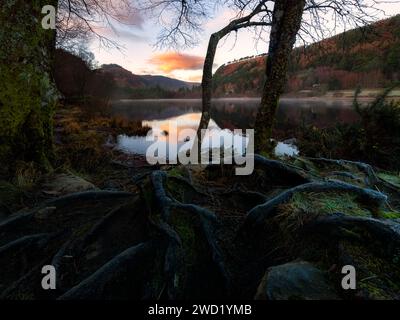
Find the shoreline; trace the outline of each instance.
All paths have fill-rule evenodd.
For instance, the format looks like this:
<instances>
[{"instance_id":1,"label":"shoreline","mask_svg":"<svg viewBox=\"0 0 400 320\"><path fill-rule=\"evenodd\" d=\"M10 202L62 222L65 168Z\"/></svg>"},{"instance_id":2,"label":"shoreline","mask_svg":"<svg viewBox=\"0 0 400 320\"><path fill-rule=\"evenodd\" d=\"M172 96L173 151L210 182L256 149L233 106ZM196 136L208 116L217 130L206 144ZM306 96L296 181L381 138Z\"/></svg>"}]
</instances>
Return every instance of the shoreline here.
<instances>
[{"instance_id":1,"label":"shoreline","mask_svg":"<svg viewBox=\"0 0 400 320\"><path fill-rule=\"evenodd\" d=\"M354 98L354 92L350 93L349 91L337 91L333 92L329 92L323 95L312 95L308 96L303 94L300 95L296 94L288 94L282 95L280 100L283 101L299 100L302 101L326 101L326 99L333 101L352 101ZM168 101L178 101L176 102L183 101L201 102L202 98L170 98L148 99L116 99L112 100L113 104L115 102L143 101L151 102ZM228 96L224 97L218 97L212 98L212 101L243 101L247 100L252 101L261 101L261 97L251 96ZM362 93L358 96L358 100L368 102L373 100L383 91L377 91L373 93L369 91L364 93ZM394 92L388 95L388 99L400 100L400 91Z\"/></svg>"}]
</instances>

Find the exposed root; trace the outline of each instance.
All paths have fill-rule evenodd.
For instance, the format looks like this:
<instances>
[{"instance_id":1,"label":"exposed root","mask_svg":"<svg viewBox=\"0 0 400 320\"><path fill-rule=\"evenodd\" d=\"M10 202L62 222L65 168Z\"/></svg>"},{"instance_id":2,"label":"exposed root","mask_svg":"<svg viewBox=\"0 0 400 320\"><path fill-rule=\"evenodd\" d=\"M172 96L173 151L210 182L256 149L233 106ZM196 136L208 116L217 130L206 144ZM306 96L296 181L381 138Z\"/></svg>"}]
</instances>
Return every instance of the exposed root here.
<instances>
[{"instance_id":1,"label":"exposed root","mask_svg":"<svg viewBox=\"0 0 400 320\"><path fill-rule=\"evenodd\" d=\"M305 226L305 231L309 232L311 231L324 233L328 230L339 230L340 228L353 227L359 227L364 229L371 233L376 238L385 243L385 251L396 246L400 246L400 224L389 220L385 220L366 217L351 216L340 213L331 215L322 216L315 219Z\"/></svg>"},{"instance_id":2,"label":"exposed root","mask_svg":"<svg viewBox=\"0 0 400 320\"><path fill-rule=\"evenodd\" d=\"M107 214L94 225L90 231L86 234L81 243L80 247L85 247L91 240L102 232L107 226L107 224L111 222L118 214L122 207L121 205L114 208Z\"/></svg>"},{"instance_id":3,"label":"exposed root","mask_svg":"<svg viewBox=\"0 0 400 320\"><path fill-rule=\"evenodd\" d=\"M11 229L22 224L29 223L34 217L34 215L37 210L33 210L35 211L30 211L25 213L17 214L14 215L5 220L0 223L0 233L11 230Z\"/></svg>"},{"instance_id":4,"label":"exposed root","mask_svg":"<svg viewBox=\"0 0 400 320\"><path fill-rule=\"evenodd\" d=\"M280 179L289 181L295 184L302 184L310 182L309 175L303 170L294 166L289 165L282 162L281 161L271 160L256 154L254 156L255 164L261 166L270 173L274 175L279 177Z\"/></svg>"},{"instance_id":5,"label":"exposed root","mask_svg":"<svg viewBox=\"0 0 400 320\"><path fill-rule=\"evenodd\" d=\"M374 206L378 207L387 201L387 196L379 192L369 189L358 187L347 183L336 181L332 182L314 182L301 185L287 190L276 197L250 210L245 221L245 227L261 224L268 218L274 215L277 206L288 201L296 192L315 192L338 191L352 192L359 196L360 198Z\"/></svg>"},{"instance_id":6,"label":"exposed root","mask_svg":"<svg viewBox=\"0 0 400 320\"><path fill-rule=\"evenodd\" d=\"M94 273L58 298L58 300L85 299L124 298L134 298L131 296L120 296L112 295L113 291L113 287L123 283L127 291L140 295L142 287L140 284L144 281L142 271L149 267L155 255L155 246L153 242L147 242L135 246L128 249L116 256L100 268ZM126 284L126 278L132 280ZM135 298L141 298L140 296Z\"/></svg>"},{"instance_id":7,"label":"exposed root","mask_svg":"<svg viewBox=\"0 0 400 320\"><path fill-rule=\"evenodd\" d=\"M165 222L169 219L170 208L173 203L173 202L170 197L168 197L164 188L163 184L167 177L166 173L162 171L156 171L152 173L151 178L154 190L154 193L158 203L160 209L162 213L162 218Z\"/></svg>"},{"instance_id":8,"label":"exposed root","mask_svg":"<svg viewBox=\"0 0 400 320\"><path fill-rule=\"evenodd\" d=\"M206 240L211 253L211 257L213 262L216 266L224 281L225 289L228 289L229 277L226 271L221 253L214 236L214 230L213 225L219 223L214 213L202 207L192 204L183 204L167 196L164 186L165 180L169 178L165 172L158 171L153 173L152 180L155 191L155 197L162 210L162 218L168 226L170 215L170 210L175 209L180 209L196 215L200 219L202 231ZM181 249L181 241L175 231L173 231L173 238L178 237L179 241L173 241L167 250L168 272L170 274L172 269L174 274L178 268L182 268L172 261L176 260L180 261L179 252ZM176 295L175 287L173 290L169 289L170 292L175 292L171 295ZM170 227L168 227L169 233L171 233ZM170 260L172 256L174 259Z\"/></svg>"},{"instance_id":9,"label":"exposed root","mask_svg":"<svg viewBox=\"0 0 400 320\"><path fill-rule=\"evenodd\" d=\"M366 181L365 181L367 186L373 187L379 180L374 170L371 165L362 162L358 162L345 160L340 160L321 158L314 158L308 157L304 159L307 159L316 162L322 162L334 164L344 167L347 164L356 166L358 169L365 173L367 177Z\"/></svg>"},{"instance_id":10,"label":"exposed root","mask_svg":"<svg viewBox=\"0 0 400 320\"><path fill-rule=\"evenodd\" d=\"M351 205L334 206L334 201L318 206L319 193L338 192L325 196L327 202L331 198L341 203L348 198L350 203L358 206L370 216L381 212L376 211L387 199L386 195L378 191L327 178L334 177L345 177L361 183L359 176L368 176L368 186L376 176L371 167L366 164L340 160L318 159L312 160L336 164L346 167L356 164L355 173L339 168L320 177L317 171L308 172L298 167L255 155L256 177L231 177L232 167L221 173L216 170L192 176L189 167L187 175L178 168L178 176L167 171L150 171L133 177L135 183L143 181L138 187L142 192L141 198L136 194L126 192L94 191L73 194L49 200L30 211L16 214L0 223L0 234L5 244L0 247L0 256L7 258L17 251L19 259L28 261L21 271L16 272L11 264L0 285L2 297L27 297L65 300L78 299L179 299L210 296L223 297L227 294L251 297L267 267L302 254L305 248L289 247L292 243L282 241L274 232L273 227L278 224L276 232L284 235L292 230L320 239L318 232L328 235L328 240L350 240L353 233L355 241L373 238L386 244L384 251L395 254L400 247L400 224L391 221L350 215L360 214ZM40 277L40 263L51 263L57 270L57 290L49 293L27 288ZM273 217L269 234L241 239L240 245L234 241L238 226L242 224L250 234L252 227L263 226L266 220ZM310 218L297 225L285 223L302 217L298 212ZM43 255L31 260L38 248ZM218 229L221 220L226 224L224 229ZM268 244L270 238L277 242L272 245ZM297 203L308 203L304 208ZM335 214L338 210L347 214ZM284 254L277 253L281 247ZM55 237L57 242L48 242ZM371 206L367 211L363 205Z\"/></svg>"},{"instance_id":11,"label":"exposed root","mask_svg":"<svg viewBox=\"0 0 400 320\"><path fill-rule=\"evenodd\" d=\"M179 182L184 184L197 193L204 196L208 197L209 195L206 193L200 190L193 185L193 182L190 181L182 177L176 176L168 176L169 179L176 180Z\"/></svg>"},{"instance_id":12,"label":"exposed root","mask_svg":"<svg viewBox=\"0 0 400 320\"><path fill-rule=\"evenodd\" d=\"M73 201L79 201L102 200L109 199L128 198L134 196L133 193L117 191L112 191L101 190L97 191L90 191L70 194L55 199L51 199L45 202L42 207L45 206L49 207L50 206L54 206L56 207L68 205Z\"/></svg>"},{"instance_id":13,"label":"exposed root","mask_svg":"<svg viewBox=\"0 0 400 320\"><path fill-rule=\"evenodd\" d=\"M37 234L24 236L18 239L8 243L0 247L0 257L5 254L6 254L11 251L15 251L21 248L22 247L28 247L32 245L37 245L35 246L42 247L46 245L46 244L54 235L47 233L40 233L42 234Z\"/></svg>"}]
</instances>

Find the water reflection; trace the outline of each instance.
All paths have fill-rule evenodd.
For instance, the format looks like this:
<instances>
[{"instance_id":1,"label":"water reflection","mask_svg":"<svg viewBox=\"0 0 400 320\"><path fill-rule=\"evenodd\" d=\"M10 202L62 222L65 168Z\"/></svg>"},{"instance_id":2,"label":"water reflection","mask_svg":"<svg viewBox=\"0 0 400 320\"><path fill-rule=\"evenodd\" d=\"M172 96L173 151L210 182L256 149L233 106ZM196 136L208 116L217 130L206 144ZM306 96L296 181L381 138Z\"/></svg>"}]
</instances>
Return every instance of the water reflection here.
<instances>
[{"instance_id":1,"label":"water reflection","mask_svg":"<svg viewBox=\"0 0 400 320\"><path fill-rule=\"evenodd\" d=\"M352 99L331 99L313 98L305 99L285 98L281 100L277 115L277 120L278 124L287 122L293 125L298 125L302 123L311 124L321 127L328 126L338 121L347 123L357 120L357 116L352 107ZM201 111L201 99L172 99L170 100L122 100L113 104L113 110L114 114L134 120L146 121L157 120L163 120L187 114L197 113ZM216 99L212 101L211 117L219 127L228 129L239 128L245 129L253 126L259 105L261 99L253 98L239 98L233 99Z\"/></svg>"},{"instance_id":2,"label":"water reflection","mask_svg":"<svg viewBox=\"0 0 400 320\"><path fill-rule=\"evenodd\" d=\"M202 114L198 112L196 113L190 113L177 117L173 117L163 120L146 120L141 122L152 129L147 137L130 137L123 135L119 136L117 145L119 149L127 153L147 154L146 153L156 140L158 142L157 155L158 158L166 159L174 157L181 153L185 154L189 150L193 147L196 135L196 131ZM208 150L218 149L224 147L225 153L236 154L243 154L248 144L249 139L246 135L221 128L216 124L214 120L211 120L207 131L203 139L201 148L204 153Z\"/></svg>"},{"instance_id":3,"label":"water reflection","mask_svg":"<svg viewBox=\"0 0 400 320\"><path fill-rule=\"evenodd\" d=\"M163 131L168 134L158 137L168 142L170 135L180 136L184 130L189 129L196 130L200 120L201 100L197 99L185 99L183 100L122 100L113 105L113 114L132 120L138 120L155 130ZM330 100L314 98L308 99L282 99L278 110L276 127L278 130L303 125L314 125L318 127L326 127L340 122L347 123L356 121L358 117L352 108L352 100ZM236 99L217 99L213 101L209 128L234 140L235 136L223 129L248 129L253 127L260 101L259 99L238 98ZM144 154L151 143L142 137L135 137L119 136L118 145L120 149L126 152ZM276 151L280 155L286 154L291 155L297 152L296 148L280 143ZM170 132L169 121L174 121L178 124L175 132ZM202 147L215 147L207 136ZM177 147L181 147L188 141L179 141ZM190 133L187 138L193 141L193 137ZM242 151L238 145L234 147Z\"/></svg>"}]
</instances>

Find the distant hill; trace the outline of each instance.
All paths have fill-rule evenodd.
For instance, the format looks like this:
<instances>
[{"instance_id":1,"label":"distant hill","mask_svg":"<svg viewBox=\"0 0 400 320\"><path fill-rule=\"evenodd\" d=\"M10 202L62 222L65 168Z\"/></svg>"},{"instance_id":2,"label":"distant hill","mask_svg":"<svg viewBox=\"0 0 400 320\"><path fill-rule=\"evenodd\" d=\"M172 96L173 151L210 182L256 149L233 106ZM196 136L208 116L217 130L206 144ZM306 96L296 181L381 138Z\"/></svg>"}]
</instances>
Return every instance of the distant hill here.
<instances>
[{"instance_id":1,"label":"distant hill","mask_svg":"<svg viewBox=\"0 0 400 320\"><path fill-rule=\"evenodd\" d=\"M200 88L198 83L187 82L163 76L143 75L137 75L116 64L110 64L104 65L97 69L93 70L89 67L89 64L74 54L61 49L57 49L56 53L54 77L59 90L66 99L73 100L80 99L85 96L91 96L115 99L134 99L157 98L191 98L200 96Z\"/></svg>"},{"instance_id":2,"label":"distant hill","mask_svg":"<svg viewBox=\"0 0 400 320\"><path fill-rule=\"evenodd\" d=\"M136 75L120 66L115 64L110 64L106 65L102 65L100 69L101 72L111 74L115 81L118 87L128 89L126 88L131 88L135 89L140 88L159 87L165 90L176 91L182 88L193 88L193 85L199 85L197 84L183 81L163 76L157 75Z\"/></svg>"},{"instance_id":3,"label":"distant hill","mask_svg":"<svg viewBox=\"0 0 400 320\"><path fill-rule=\"evenodd\" d=\"M140 77L144 79L147 81L147 82L149 86L154 86L152 87L158 86L164 89L176 91L182 88L187 88L191 89L194 86L199 86L199 83L187 82L167 77L158 75L152 76L154 75L144 75Z\"/></svg>"},{"instance_id":4,"label":"distant hill","mask_svg":"<svg viewBox=\"0 0 400 320\"><path fill-rule=\"evenodd\" d=\"M340 90L353 89L360 85L364 88L382 88L393 82L400 79L400 15L384 20L368 26L346 32L306 47L296 48L292 54L286 90L287 93L308 93L312 94L321 93L331 90ZM214 75L214 95L219 96L251 96L260 94L264 80L266 54L255 57L248 57L221 66Z\"/></svg>"},{"instance_id":5,"label":"distant hill","mask_svg":"<svg viewBox=\"0 0 400 320\"><path fill-rule=\"evenodd\" d=\"M110 74L114 80L117 86L121 87L138 88L142 88L147 86L148 84L146 80L139 76L134 74L131 72L116 64L105 64L107 65L102 65L99 71L106 74Z\"/></svg>"}]
</instances>

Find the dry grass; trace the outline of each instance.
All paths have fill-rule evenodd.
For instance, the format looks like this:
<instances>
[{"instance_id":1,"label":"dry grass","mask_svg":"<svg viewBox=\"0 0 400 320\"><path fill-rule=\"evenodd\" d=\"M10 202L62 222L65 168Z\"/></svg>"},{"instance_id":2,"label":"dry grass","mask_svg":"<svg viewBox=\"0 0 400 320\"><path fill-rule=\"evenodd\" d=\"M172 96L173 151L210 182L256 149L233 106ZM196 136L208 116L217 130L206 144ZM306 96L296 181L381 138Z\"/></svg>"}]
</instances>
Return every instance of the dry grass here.
<instances>
[{"instance_id":1,"label":"dry grass","mask_svg":"<svg viewBox=\"0 0 400 320\"><path fill-rule=\"evenodd\" d=\"M82 131L82 129L81 125L77 122L73 120L71 121L65 122L63 127L64 129L65 134L74 134L78 133Z\"/></svg>"},{"instance_id":2,"label":"dry grass","mask_svg":"<svg viewBox=\"0 0 400 320\"><path fill-rule=\"evenodd\" d=\"M22 189L28 189L32 188L40 177L41 176L41 172L33 162L27 162L19 161L16 165L15 175L13 181L13 183L17 188Z\"/></svg>"},{"instance_id":3,"label":"dry grass","mask_svg":"<svg viewBox=\"0 0 400 320\"><path fill-rule=\"evenodd\" d=\"M81 173L93 174L100 170L110 163L112 155L110 149L105 148L104 145L109 135L145 136L151 128L143 127L141 121L131 121L125 118L117 116L112 117L102 112L95 112L86 106L81 107L79 106L68 106L60 109L57 115L56 121L61 128L58 139L60 142L56 147L57 156L56 167L65 167Z\"/></svg>"},{"instance_id":4,"label":"dry grass","mask_svg":"<svg viewBox=\"0 0 400 320\"><path fill-rule=\"evenodd\" d=\"M130 136L146 136L148 132L151 128L147 126L142 126L142 122L140 121L131 121L126 119L126 118L116 116L112 118L111 119L109 123L109 124L112 129L119 134L124 134Z\"/></svg>"}]
</instances>

